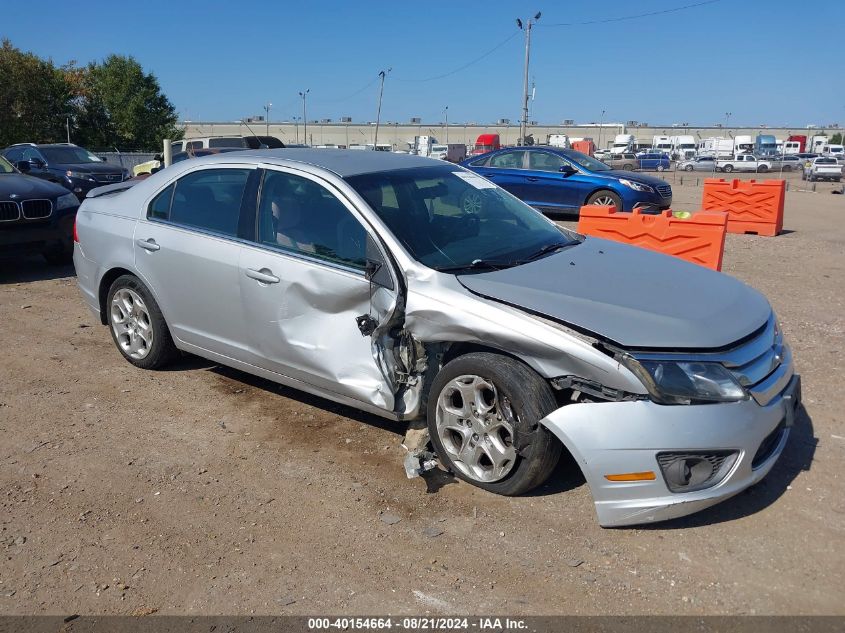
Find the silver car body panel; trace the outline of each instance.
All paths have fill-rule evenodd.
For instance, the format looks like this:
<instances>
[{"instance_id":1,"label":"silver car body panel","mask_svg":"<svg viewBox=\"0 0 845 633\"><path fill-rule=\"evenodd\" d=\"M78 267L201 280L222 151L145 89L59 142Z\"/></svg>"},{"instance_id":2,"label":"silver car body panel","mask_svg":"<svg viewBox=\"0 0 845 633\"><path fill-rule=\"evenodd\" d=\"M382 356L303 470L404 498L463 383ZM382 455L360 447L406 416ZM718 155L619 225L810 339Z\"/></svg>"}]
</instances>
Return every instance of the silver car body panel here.
<instances>
[{"instance_id":1,"label":"silver car body panel","mask_svg":"<svg viewBox=\"0 0 845 633\"><path fill-rule=\"evenodd\" d=\"M760 442L777 424L786 405L780 396L792 374L791 354L774 363L771 337L732 353L733 344L772 323L770 306L760 294L734 279L678 260L593 238L533 263L491 273L458 276L434 271L415 260L343 177L373 171L443 164L423 157L376 152L295 149L235 152L178 163L125 190L90 197L80 207L74 259L83 296L93 311L100 314L104 279L122 269L140 277L155 297L180 349L277 382L392 419L412 419L425 414L426 387L451 348L463 344L504 352L523 361L553 383L568 376L619 393L618 402L573 401L541 420L578 460L591 487L603 526L656 520L691 512L735 493L764 475L777 456L750 474L746 467ZM237 239L182 228L146 219L147 206L159 192L186 173L211 167L256 168L287 171L314 180L334 194L366 229L388 266L392 288L368 283L361 271ZM775 370L756 384L762 398L727 404L664 406L649 401L646 386L613 354L613 346L653 353L662 358L712 353L741 374L760 378L767 365ZM610 485L604 473L655 470L654 451L690 448L736 447L744 452L728 479L712 489L676 495L655 483ZM367 313L378 323L372 333L363 337L355 320ZM249 270L270 270L280 283L264 283L244 274ZM153 238L161 248L150 252L139 243Z\"/></svg>"}]
</instances>

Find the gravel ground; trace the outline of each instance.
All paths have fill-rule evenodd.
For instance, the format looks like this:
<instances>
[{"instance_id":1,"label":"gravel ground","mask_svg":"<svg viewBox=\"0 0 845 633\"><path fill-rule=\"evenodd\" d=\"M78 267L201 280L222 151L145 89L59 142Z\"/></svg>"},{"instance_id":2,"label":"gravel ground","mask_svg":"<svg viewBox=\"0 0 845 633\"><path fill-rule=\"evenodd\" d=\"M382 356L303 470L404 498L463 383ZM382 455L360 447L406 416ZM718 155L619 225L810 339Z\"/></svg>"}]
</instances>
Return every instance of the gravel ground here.
<instances>
[{"instance_id":1,"label":"gravel ground","mask_svg":"<svg viewBox=\"0 0 845 633\"><path fill-rule=\"evenodd\" d=\"M169 614L371 613L650 614L845 614L845 489L841 467L845 453L845 401L841 379L845 346L845 196L796 192L792 178L784 234L776 238L728 235L724 269L767 294L777 311L802 375L806 410L782 458L764 482L713 509L652 527L606 530L597 525L589 492L581 479L561 467L546 487L520 499L496 497L436 471L424 479L406 480L402 466L402 426L196 359L186 359L170 371L144 372L125 363L113 347L108 331L82 305L71 269L51 270L38 260L0 261L0 377L0 613ZM675 182L675 208L696 209L701 189Z\"/></svg>"}]
</instances>

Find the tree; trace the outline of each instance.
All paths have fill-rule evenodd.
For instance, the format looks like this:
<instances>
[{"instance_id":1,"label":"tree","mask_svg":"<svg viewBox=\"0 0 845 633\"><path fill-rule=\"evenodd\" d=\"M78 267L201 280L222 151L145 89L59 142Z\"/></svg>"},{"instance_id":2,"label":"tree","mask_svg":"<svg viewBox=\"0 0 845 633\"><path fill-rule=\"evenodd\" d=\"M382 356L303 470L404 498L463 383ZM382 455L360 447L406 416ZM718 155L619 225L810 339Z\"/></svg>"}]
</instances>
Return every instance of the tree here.
<instances>
[{"instance_id":1,"label":"tree","mask_svg":"<svg viewBox=\"0 0 845 633\"><path fill-rule=\"evenodd\" d=\"M839 132L832 135L829 142L831 144L843 144L843 133Z\"/></svg>"},{"instance_id":2,"label":"tree","mask_svg":"<svg viewBox=\"0 0 845 633\"><path fill-rule=\"evenodd\" d=\"M71 112L71 94L62 74L50 61L41 59L34 54L15 48L8 39L4 39L0 48L0 147L19 142L48 142L66 140L65 128L66 118Z\"/></svg>"},{"instance_id":3,"label":"tree","mask_svg":"<svg viewBox=\"0 0 845 633\"><path fill-rule=\"evenodd\" d=\"M140 64L130 56L111 55L101 63L90 63L82 72L74 66L66 67L65 72L68 81L73 83L75 92L76 122L84 143L99 148L114 146L126 149L159 150L164 138L177 139L182 138L182 131L176 127L177 115L172 104L163 93L155 76L144 72Z\"/></svg>"}]
</instances>

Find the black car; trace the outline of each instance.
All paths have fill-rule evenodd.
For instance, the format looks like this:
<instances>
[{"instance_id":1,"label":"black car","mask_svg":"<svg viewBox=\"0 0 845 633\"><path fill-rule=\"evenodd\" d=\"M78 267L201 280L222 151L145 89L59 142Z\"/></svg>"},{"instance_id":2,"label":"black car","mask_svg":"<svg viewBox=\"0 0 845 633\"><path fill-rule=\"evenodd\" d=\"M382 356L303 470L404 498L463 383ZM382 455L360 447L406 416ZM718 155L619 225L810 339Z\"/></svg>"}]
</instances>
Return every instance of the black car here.
<instances>
[{"instance_id":1,"label":"black car","mask_svg":"<svg viewBox=\"0 0 845 633\"><path fill-rule=\"evenodd\" d=\"M62 186L23 174L4 158L0 156L0 254L41 253L50 264L66 264L72 260L74 220L80 203L75 195Z\"/></svg>"},{"instance_id":2,"label":"black car","mask_svg":"<svg viewBox=\"0 0 845 633\"><path fill-rule=\"evenodd\" d=\"M2 152L3 156L17 167L22 172L60 184L73 192L81 201L92 188L123 181L129 177L128 171L119 166L108 164L89 151L76 145L64 143L54 144L37 144L26 143L9 146Z\"/></svg>"}]
</instances>

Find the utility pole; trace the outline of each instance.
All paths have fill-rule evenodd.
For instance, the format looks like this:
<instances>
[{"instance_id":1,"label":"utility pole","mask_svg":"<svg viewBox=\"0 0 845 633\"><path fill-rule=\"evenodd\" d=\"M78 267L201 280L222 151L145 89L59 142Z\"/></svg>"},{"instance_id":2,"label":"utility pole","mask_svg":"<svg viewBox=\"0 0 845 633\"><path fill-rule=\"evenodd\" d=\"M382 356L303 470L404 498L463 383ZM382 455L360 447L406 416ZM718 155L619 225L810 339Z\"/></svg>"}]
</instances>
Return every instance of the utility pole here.
<instances>
[{"instance_id":1,"label":"utility pole","mask_svg":"<svg viewBox=\"0 0 845 633\"><path fill-rule=\"evenodd\" d=\"M377 143L380 119L380 114L382 102L384 84L386 76L393 69L388 67L387 71L383 70L379 71L380 83L380 87L377 111L376 124L373 145L373 150L377 152Z\"/></svg>"},{"instance_id":2,"label":"utility pole","mask_svg":"<svg viewBox=\"0 0 845 633\"><path fill-rule=\"evenodd\" d=\"M445 131L446 143L448 146L449 138L448 114L448 105L447 105L444 110L445 120Z\"/></svg>"},{"instance_id":3,"label":"utility pole","mask_svg":"<svg viewBox=\"0 0 845 633\"><path fill-rule=\"evenodd\" d=\"M268 102L264 107L266 113L265 124L266 122L265 130L265 134L269 136L269 123L270 117L269 113L272 106L272 103Z\"/></svg>"},{"instance_id":4,"label":"utility pole","mask_svg":"<svg viewBox=\"0 0 845 633\"><path fill-rule=\"evenodd\" d=\"M525 31L525 46L524 69L522 118L520 124L520 137L519 145L524 145L527 132L528 116L528 102L529 98L528 89L529 65L531 32L533 25L541 18L541 12L538 12L533 18L529 18L524 25L521 19L517 18L517 26Z\"/></svg>"},{"instance_id":5,"label":"utility pole","mask_svg":"<svg viewBox=\"0 0 845 633\"><path fill-rule=\"evenodd\" d=\"M725 118L726 124L725 122L726 133L729 126L729 120L732 114L731 112L726 112L725 114Z\"/></svg>"},{"instance_id":6,"label":"utility pole","mask_svg":"<svg viewBox=\"0 0 845 633\"><path fill-rule=\"evenodd\" d=\"M303 92L299 92L303 102L303 116L302 118L304 126L304 131L303 138L305 143L307 144L307 121L306 98L307 94L311 91L307 89Z\"/></svg>"},{"instance_id":7,"label":"utility pole","mask_svg":"<svg viewBox=\"0 0 845 633\"><path fill-rule=\"evenodd\" d=\"M599 138L598 149L603 149L602 146L603 119L606 111L603 109L601 112L599 127Z\"/></svg>"},{"instance_id":8,"label":"utility pole","mask_svg":"<svg viewBox=\"0 0 845 633\"><path fill-rule=\"evenodd\" d=\"M295 126L295 132L296 144L299 144L298 127L298 121L302 118L294 116L293 118Z\"/></svg>"}]
</instances>

